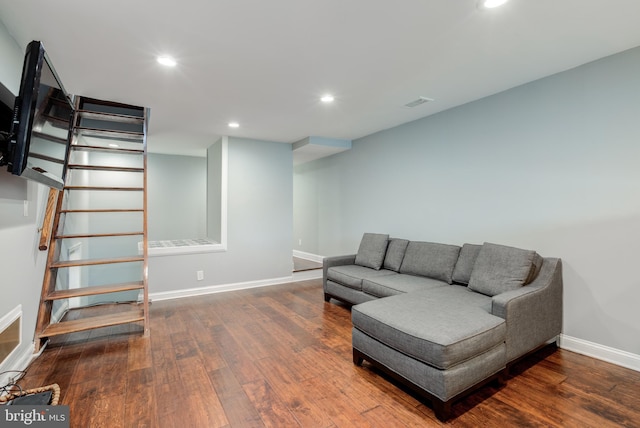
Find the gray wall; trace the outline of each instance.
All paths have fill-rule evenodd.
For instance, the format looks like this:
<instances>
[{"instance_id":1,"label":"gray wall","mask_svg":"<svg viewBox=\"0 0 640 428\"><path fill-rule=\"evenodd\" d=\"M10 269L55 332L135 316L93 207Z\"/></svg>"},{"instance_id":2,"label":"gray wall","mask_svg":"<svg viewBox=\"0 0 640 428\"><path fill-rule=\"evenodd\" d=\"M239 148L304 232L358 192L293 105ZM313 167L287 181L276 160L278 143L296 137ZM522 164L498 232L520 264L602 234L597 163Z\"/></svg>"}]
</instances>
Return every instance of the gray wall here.
<instances>
[{"instance_id":1,"label":"gray wall","mask_svg":"<svg viewBox=\"0 0 640 428\"><path fill-rule=\"evenodd\" d=\"M165 292L278 278L290 277L292 272L291 252L293 200L292 191L292 152L290 144L285 144L234 138L228 138L228 213L227 252L151 257L149 261L149 287L151 293ZM204 270L204 281L196 281L197 270Z\"/></svg>"},{"instance_id":2,"label":"gray wall","mask_svg":"<svg viewBox=\"0 0 640 428\"><path fill-rule=\"evenodd\" d=\"M46 253L38 251L38 222L48 193L44 186L15 177L6 172L5 166L0 171L0 317L4 316L18 305L22 304L23 320L21 337L22 345L15 355L28 355L32 344L46 258ZM23 53L8 33L4 26L0 21L0 83L14 94L18 92L22 67ZM29 206L28 217L23 215L24 200L28 200Z\"/></svg>"},{"instance_id":3,"label":"gray wall","mask_svg":"<svg viewBox=\"0 0 640 428\"><path fill-rule=\"evenodd\" d=\"M207 236L206 202L207 198L207 159L203 157L158 154L150 153L147 160L148 170L148 232L150 240L165 240L202 238Z\"/></svg>"},{"instance_id":4,"label":"gray wall","mask_svg":"<svg viewBox=\"0 0 640 428\"><path fill-rule=\"evenodd\" d=\"M561 257L564 261L565 301L563 330L566 335L640 355L640 318L637 307L640 297L640 283L637 277L637 260L640 255L640 107L640 47L432 116L357 140L350 151L295 168L294 238L303 237L302 251L329 256L355 252L363 232L381 232L404 238L457 244L488 241L537 250L541 255Z\"/></svg>"}]
</instances>

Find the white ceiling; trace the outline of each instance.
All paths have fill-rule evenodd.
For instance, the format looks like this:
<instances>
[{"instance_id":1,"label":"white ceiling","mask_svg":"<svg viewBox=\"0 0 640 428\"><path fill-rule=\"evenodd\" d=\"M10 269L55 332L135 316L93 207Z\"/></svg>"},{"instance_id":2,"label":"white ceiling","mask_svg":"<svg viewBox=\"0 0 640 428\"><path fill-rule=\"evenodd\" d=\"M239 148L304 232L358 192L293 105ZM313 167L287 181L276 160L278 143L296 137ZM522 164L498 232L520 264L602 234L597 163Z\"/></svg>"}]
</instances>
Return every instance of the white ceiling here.
<instances>
[{"instance_id":1,"label":"white ceiling","mask_svg":"<svg viewBox=\"0 0 640 428\"><path fill-rule=\"evenodd\" d=\"M222 134L289 143L311 136L341 139L354 139L425 116L640 45L640 0L513 0L499 9L481 11L474 0L115 0L99 2L82 0L0 0L0 19L23 49L32 40L42 40L69 93L151 107L149 146L151 152L204 155L205 148ZM174 69L163 68L154 61L158 54L172 54L179 63ZM413 110L402 106L420 96L436 99ZM333 105L322 104L318 98L329 91L337 97ZM241 128L229 129L226 123L238 120Z\"/></svg>"}]
</instances>

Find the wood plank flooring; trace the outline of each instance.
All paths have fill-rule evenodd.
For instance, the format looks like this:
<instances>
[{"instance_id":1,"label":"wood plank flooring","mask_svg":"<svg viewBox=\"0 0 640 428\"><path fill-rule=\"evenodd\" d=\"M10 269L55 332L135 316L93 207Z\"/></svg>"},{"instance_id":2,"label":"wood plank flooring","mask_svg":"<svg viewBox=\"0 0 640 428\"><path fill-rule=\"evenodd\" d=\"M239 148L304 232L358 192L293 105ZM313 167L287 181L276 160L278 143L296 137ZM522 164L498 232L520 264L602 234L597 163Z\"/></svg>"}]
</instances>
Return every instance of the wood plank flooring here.
<instances>
[{"instance_id":1,"label":"wood plank flooring","mask_svg":"<svg viewBox=\"0 0 640 428\"><path fill-rule=\"evenodd\" d=\"M71 427L417 427L451 425L455 427L504 426L533 427L640 427L640 373L563 350L546 348L516 365L505 387L490 385L452 406L454 417L445 425L435 418L431 408L385 378L366 363L363 367L353 366L351 352L351 325L349 308L333 301L324 303L320 279L288 284L167 301L153 302L151 306L151 336L143 337L137 324L117 326L54 338L42 355L30 366L21 382L23 389L56 383L61 387L61 404L70 405Z\"/></svg>"}]
</instances>

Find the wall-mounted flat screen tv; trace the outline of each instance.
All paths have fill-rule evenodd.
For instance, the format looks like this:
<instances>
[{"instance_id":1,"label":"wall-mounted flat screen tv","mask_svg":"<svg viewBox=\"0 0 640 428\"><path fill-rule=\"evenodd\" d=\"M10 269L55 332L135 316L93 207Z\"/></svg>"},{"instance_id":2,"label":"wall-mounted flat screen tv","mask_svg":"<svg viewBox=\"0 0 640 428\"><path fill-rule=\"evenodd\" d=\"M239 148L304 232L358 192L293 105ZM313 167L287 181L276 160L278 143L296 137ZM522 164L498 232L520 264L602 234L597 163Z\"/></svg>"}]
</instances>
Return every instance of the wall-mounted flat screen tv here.
<instances>
[{"instance_id":1,"label":"wall-mounted flat screen tv","mask_svg":"<svg viewBox=\"0 0 640 428\"><path fill-rule=\"evenodd\" d=\"M15 101L12 124L7 141L3 144L0 165L6 164L9 173L37 181L51 187L59 189L63 188L72 129L74 112L73 105L40 41L33 41L28 46L26 51L19 94Z\"/></svg>"}]
</instances>

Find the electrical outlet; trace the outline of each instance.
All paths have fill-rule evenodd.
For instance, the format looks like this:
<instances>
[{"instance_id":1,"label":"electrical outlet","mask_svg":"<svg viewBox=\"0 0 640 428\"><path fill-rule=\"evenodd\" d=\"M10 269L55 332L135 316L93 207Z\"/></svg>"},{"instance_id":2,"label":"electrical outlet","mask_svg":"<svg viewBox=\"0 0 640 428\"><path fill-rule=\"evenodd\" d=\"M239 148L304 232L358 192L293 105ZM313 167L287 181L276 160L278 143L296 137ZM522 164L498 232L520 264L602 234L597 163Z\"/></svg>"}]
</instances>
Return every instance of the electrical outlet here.
<instances>
[{"instance_id":1,"label":"electrical outlet","mask_svg":"<svg viewBox=\"0 0 640 428\"><path fill-rule=\"evenodd\" d=\"M201 270L200 270L196 272L197 274L197 279L198 281L202 281L204 278L204 272Z\"/></svg>"},{"instance_id":2,"label":"electrical outlet","mask_svg":"<svg viewBox=\"0 0 640 428\"><path fill-rule=\"evenodd\" d=\"M302 246L302 239L299 239L298 244L300 246Z\"/></svg>"}]
</instances>

